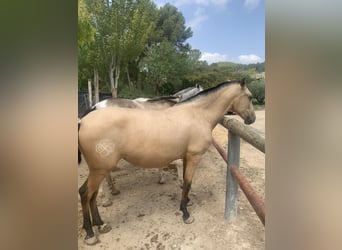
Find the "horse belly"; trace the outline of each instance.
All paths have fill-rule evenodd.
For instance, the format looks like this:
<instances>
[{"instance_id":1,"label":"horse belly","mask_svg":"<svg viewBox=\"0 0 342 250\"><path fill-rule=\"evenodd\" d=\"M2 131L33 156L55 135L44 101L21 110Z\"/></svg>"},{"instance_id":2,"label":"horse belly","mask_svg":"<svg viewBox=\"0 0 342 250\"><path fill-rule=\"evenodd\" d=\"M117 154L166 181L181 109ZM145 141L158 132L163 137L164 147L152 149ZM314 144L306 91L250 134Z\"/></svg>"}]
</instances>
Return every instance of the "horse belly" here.
<instances>
[{"instance_id":1,"label":"horse belly","mask_svg":"<svg viewBox=\"0 0 342 250\"><path fill-rule=\"evenodd\" d=\"M124 157L125 160L138 167L147 168L161 168L166 166L173 161L177 159L173 158L166 159L166 158L151 157L146 158L144 157L138 158L134 158L136 157L129 155L131 156Z\"/></svg>"},{"instance_id":2,"label":"horse belly","mask_svg":"<svg viewBox=\"0 0 342 250\"><path fill-rule=\"evenodd\" d=\"M182 159L185 151L186 151L184 145L179 145L176 147L170 143L146 143L146 142L139 145L130 144L129 149L123 154L123 158L134 165L145 168L158 168L163 167L169 163L173 161L178 159Z\"/></svg>"}]
</instances>

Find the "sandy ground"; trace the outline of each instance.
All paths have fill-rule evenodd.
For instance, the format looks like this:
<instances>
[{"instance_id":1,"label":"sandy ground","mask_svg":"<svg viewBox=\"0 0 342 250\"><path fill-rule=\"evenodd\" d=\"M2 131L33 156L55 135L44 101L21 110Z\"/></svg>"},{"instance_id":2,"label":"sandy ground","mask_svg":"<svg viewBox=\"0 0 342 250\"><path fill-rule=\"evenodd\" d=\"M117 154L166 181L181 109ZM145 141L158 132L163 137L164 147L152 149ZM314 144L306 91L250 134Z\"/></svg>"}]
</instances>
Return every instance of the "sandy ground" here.
<instances>
[{"instance_id":1,"label":"sandy ground","mask_svg":"<svg viewBox=\"0 0 342 250\"><path fill-rule=\"evenodd\" d=\"M85 232L82 228L82 216L80 200L78 206L78 243L79 249L158 249L179 249L183 250L192 249L265 249L265 229L241 190L239 192L238 216L233 222L224 221L226 170L226 164L212 145L202 159L195 173L189 197L195 203L187 209L196 218L193 224L184 224L182 220L182 214L179 210L181 191L178 183L176 170L171 168L165 171L166 183L162 185L158 184L158 169L143 169L137 168L125 162L120 162L118 170L112 173L116 180L116 185L121 191L120 195L110 197L113 202L113 206L107 207L98 206L103 221L109 222L113 229L108 233L98 235L100 242L93 246L87 246L84 242ZM265 155L241 139L241 150L240 169L260 196L265 199ZM218 124L213 133L213 137L227 150L227 130ZM252 126L265 133L265 110L256 111L257 120ZM84 160L79 166L79 186L84 182L88 172L87 166Z\"/></svg>"}]
</instances>

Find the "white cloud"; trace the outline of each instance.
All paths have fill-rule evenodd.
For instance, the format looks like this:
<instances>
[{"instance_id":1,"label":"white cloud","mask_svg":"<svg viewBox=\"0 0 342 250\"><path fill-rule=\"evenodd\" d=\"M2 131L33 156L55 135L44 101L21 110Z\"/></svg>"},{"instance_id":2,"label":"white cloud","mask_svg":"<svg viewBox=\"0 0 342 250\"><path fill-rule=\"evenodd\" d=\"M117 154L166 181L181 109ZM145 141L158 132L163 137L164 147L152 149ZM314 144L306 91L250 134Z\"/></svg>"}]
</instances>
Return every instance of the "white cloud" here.
<instances>
[{"instance_id":1,"label":"white cloud","mask_svg":"<svg viewBox=\"0 0 342 250\"><path fill-rule=\"evenodd\" d=\"M193 11L194 10L192 19L189 20L186 25L191 27L193 31L194 30L198 30L203 22L205 22L209 17L206 13L206 9L208 8L225 9L228 4L232 0L153 0L153 1L157 6L159 8L169 2L170 4L175 6L179 8L179 7L184 6L189 6L193 7Z\"/></svg>"},{"instance_id":2,"label":"white cloud","mask_svg":"<svg viewBox=\"0 0 342 250\"><path fill-rule=\"evenodd\" d=\"M203 22L208 19L208 17L205 13L204 9L203 8L199 8L195 11L194 16L187 24L187 26L190 26L193 31L198 30Z\"/></svg>"},{"instance_id":3,"label":"white cloud","mask_svg":"<svg viewBox=\"0 0 342 250\"><path fill-rule=\"evenodd\" d=\"M215 53L203 52L201 56L200 60L205 61L209 62L207 63L209 64L217 62L228 61L228 56L224 54Z\"/></svg>"},{"instance_id":4,"label":"white cloud","mask_svg":"<svg viewBox=\"0 0 342 250\"><path fill-rule=\"evenodd\" d=\"M261 0L244 0L244 5L247 9L251 11L252 10L254 9L259 5L260 1Z\"/></svg>"},{"instance_id":5,"label":"white cloud","mask_svg":"<svg viewBox=\"0 0 342 250\"><path fill-rule=\"evenodd\" d=\"M163 6L168 2L165 0L153 0L153 1L157 6L159 9L162 5Z\"/></svg>"},{"instance_id":6,"label":"white cloud","mask_svg":"<svg viewBox=\"0 0 342 250\"><path fill-rule=\"evenodd\" d=\"M252 54L248 55L240 55L238 58L238 62L244 64L248 64L261 62L263 61L259 56Z\"/></svg>"}]
</instances>

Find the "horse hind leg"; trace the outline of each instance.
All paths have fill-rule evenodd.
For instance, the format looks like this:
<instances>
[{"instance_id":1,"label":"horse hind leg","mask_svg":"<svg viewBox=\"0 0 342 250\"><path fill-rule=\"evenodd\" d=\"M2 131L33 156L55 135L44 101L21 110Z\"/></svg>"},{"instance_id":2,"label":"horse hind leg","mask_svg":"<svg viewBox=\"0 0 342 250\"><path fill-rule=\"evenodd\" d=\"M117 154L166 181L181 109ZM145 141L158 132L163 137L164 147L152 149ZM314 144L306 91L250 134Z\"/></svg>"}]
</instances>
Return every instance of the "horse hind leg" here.
<instances>
[{"instance_id":1,"label":"horse hind leg","mask_svg":"<svg viewBox=\"0 0 342 250\"><path fill-rule=\"evenodd\" d=\"M182 169L181 164L182 166L182 160L178 159L179 160L174 160L173 162L169 163L167 167L170 168L176 168L177 172L177 181L179 182L180 186L181 189L183 185L182 179L183 173L182 174ZM163 184L166 183L165 178L164 168L160 168L159 171L159 184Z\"/></svg>"},{"instance_id":2,"label":"horse hind leg","mask_svg":"<svg viewBox=\"0 0 342 250\"><path fill-rule=\"evenodd\" d=\"M85 229L86 233L85 241L88 245L92 245L96 243L97 241L93 230L92 227L91 217L90 217L88 193L87 187L88 179L87 179L79 189L79 193L80 195L82 208L83 220L83 228Z\"/></svg>"},{"instance_id":3,"label":"horse hind leg","mask_svg":"<svg viewBox=\"0 0 342 250\"><path fill-rule=\"evenodd\" d=\"M106 233L110 231L111 230L111 226L110 225L103 222L99 214L98 208L97 206L96 199L98 192L97 190L93 195L90 200L90 208L93 220L93 226L98 226L98 229L101 234Z\"/></svg>"},{"instance_id":4,"label":"horse hind leg","mask_svg":"<svg viewBox=\"0 0 342 250\"><path fill-rule=\"evenodd\" d=\"M98 193L99 186L106 175L102 173L95 173L90 171L87 181L83 184L79 191L80 193L83 213L84 223L84 228L86 231L85 243L89 245L95 244L98 240L95 235L93 230L89 212L89 208L90 208L92 216L93 221L93 225L101 226L105 224L104 223L101 218L99 214L96 202L97 193ZM107 233L111 229L106 226L103 230L107 231Z\"/></svg>"}]
</instances>

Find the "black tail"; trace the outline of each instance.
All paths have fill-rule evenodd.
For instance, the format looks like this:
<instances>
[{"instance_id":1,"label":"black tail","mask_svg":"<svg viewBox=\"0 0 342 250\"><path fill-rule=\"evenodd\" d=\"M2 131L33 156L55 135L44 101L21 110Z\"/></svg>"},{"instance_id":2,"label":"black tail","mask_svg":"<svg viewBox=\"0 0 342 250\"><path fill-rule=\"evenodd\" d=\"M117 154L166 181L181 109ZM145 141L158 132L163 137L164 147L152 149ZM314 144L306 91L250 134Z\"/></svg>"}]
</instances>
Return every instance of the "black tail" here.
<instances>
[{"instance_id":1,"label":"black tail","mask_svg":"<svg viewBox=\"0 0 342 250\"><path fill-rule=\"evenodd\" d=\"M85 113L79 118L82 118L91 112L95 110L96 110L96 106L95 105L91 107L86 110Z\"/></svg>"},{"instance_id":2,"label":"black tail","mask_svg":"<svg viewBox=\"0 0 342 250\"><path fill-rule=\"evenodd\" d=\"M81 152L78 146L78 164L80 164L82 159L81 154ZM78 131L79 131L81 124L79 120L78 125Z\"/></svg>"}]
</instances>

